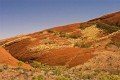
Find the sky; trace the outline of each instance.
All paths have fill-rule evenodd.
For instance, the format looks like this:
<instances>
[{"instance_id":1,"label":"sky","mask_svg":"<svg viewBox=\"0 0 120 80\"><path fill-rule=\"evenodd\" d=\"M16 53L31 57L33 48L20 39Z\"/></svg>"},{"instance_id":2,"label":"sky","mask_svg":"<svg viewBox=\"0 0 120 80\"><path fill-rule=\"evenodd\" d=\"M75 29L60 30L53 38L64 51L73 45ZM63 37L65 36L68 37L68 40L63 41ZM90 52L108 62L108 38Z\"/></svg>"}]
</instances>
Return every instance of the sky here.
<instances>
[{"instance_id":1,"label":"sky","mask_svg":"<svg viewBox=\"0 0 120 80\"><path fill-rule=\"evenodd\" d=\"M40 31L44 29L51 28L57 26L61 26L63 25L75 23L87 21L91 19L93 19L106 14L118 11L120 11L120 0L0 0L0 39L2 39L18 35L31 33L33 32Z\"/></svg>"}]
</instances>

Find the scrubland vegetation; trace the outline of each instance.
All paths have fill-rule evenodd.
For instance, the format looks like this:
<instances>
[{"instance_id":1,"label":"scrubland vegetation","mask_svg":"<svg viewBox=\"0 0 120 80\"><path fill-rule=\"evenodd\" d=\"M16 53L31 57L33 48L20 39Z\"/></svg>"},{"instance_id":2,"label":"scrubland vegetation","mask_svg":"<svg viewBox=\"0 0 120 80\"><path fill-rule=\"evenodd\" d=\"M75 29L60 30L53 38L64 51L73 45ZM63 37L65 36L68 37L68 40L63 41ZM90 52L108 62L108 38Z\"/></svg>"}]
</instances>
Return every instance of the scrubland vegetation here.
<instances>
[{"instance_id":1,"label":"scrubland vegetation","mask_svg":"<svg viewBox=\"0 0 120 80\"><path fill-rule=\"evenodd\" d=\"M91 70L91 68L88 69L87 67L83 72L82 70L75 67L71 69L70 69L65 66L48 66L50 65L39 63L41 62L34 61L31 65L35 68L34 70L30 70L21 68L20 66L22 65L21 62L17 64L19 64L19 67L17 68L11 68L6 65L0 66L0 73L3 80L7 80L8 79L13 80L18 80L22 78L24 80L119 80L120 78L120 70L106 70L108 69L99 70L99 69L92 71ZM6 78L4 75L6 74L8 75L7 79ZM87 73L84 71L88 71ZM92 72L90 73L88 72L90 71ZM8 73L5 72L8 71ZM8 74L11 73L13 74ZM2 71L2 75L1 73Z\"/></svg>"}]
</instances>

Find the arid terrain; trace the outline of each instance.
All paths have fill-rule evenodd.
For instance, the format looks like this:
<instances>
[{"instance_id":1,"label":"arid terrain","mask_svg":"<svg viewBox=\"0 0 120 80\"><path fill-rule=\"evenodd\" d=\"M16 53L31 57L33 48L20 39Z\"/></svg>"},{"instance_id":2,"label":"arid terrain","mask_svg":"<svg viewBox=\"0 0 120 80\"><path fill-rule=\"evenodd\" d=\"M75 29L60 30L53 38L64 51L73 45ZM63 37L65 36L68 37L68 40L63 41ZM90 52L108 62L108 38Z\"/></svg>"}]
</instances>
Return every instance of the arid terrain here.
<instances>
[{"instance_id":1,"label":"arid terrain","mask_svg":"<svg viewBox=\"0 0 120 80\"><path fill-rule=\"evenodd\" d=\"M80 23L71 24L63 26L53 27L54 28L44 30L29 34L17 36L1 40L0 41L0 80L120 80L120 11L102 16L98 18L92 19L92 20Z\"/></svg>"}]
</instances>

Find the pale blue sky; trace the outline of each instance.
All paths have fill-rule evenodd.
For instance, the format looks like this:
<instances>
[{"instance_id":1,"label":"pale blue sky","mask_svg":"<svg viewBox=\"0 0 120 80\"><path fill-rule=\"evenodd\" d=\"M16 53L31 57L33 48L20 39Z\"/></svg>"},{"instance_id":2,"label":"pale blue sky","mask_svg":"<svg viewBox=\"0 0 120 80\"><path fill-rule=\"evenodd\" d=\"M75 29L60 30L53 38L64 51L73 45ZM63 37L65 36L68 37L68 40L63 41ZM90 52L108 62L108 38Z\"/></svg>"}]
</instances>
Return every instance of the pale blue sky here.
<instances>
[{"instance_id":1,"label":"pale blue sky","mask_svg":"<svg viewBox=\"0 0 120 80\"><path fill-rule=\"evenodd\" d=\"M59 26L73 23L86 21L103 15L109 13L113 12L118 11L120 10L120 0L0 0L0 39L1 39L18 35L23 34L31 33L37 31L38 31L56 26Z\"/></svg>"}]
</instances>

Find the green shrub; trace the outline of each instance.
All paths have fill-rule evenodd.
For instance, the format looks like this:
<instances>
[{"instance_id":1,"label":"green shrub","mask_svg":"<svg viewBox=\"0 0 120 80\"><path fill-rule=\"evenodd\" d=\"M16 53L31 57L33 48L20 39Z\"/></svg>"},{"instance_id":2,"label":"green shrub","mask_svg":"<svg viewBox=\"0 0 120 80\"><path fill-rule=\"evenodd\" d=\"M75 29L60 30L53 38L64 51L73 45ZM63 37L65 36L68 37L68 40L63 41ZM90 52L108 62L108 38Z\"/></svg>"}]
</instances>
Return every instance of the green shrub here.
<instances>
[{"instance_id":1,"label":"green shrub","mask_svg":"<svg viewBox=\"0 0 120 80\"><path fill-rule=\"evenodd\" d=\"M102 74L97 77L98 79L99 80L119 80L120 78L112 75Z\"/></svg>"},{"instance_id":2,"label":"green shrub","mask_svg":"<svg viewBox=\"0 0 120 80\"><path fill-rule=\"evenodd\" d=\"M98 21L94 21L86 24L81 24L80 27L81 30L85 29L85 28L90 26L96 24L98 28L102 29L108 32L108 33L112 33L116 31L120 30L120 27L119 26L115 26L111 25Z\"/></svg>"},{"instance_id":3,"label":"green shrub","mask_svg":"<svg viewBox=\"0 0 120 80\"><path fill-rule=\"evenodd\" d=\"M72 80L69 78L67 78L63 76L57 76L55 80Z\"/></svg>"},{"instance_id":4,"label":"green shrub","mask_svg":"<svg viewBox=\"0 0 120 80\"><path fill-rule=\"evenodd\" d=\"M80 29L83 30L87 27L84 26L80 26Z\"/></svg>"},{"instance_id":5,"label":"green shrub","mask_svg":"<svg viewBox=\"0 0 120 80\"><path fill-rule=\"evenodd\" d=\"M77 39L81 36L76 35L72 35L68 37L75 39Z\"/></svg>"},{"instance_id":6,"label":"green shrub","mask_svg":"<svg viewBox=\"0 0 120 80\"><path fill-rule=\"evenodd\" d=\"M36 77L31 78L33 79L31 80L45 80L44 76L40 75Z\"/></svg>"},{"instance_id":7,"label":"green shrub","mask_svg":"<svg viewBox=\"0 0 120 80\"><path fill-rule=\"evenodd\" d=\"M59 35L59 37L66 37L66 33L64 32L60 32Z\"/></svg>"},{"instance_id":8,"label":"green shrub","mask_svg":"<svg viewBox=\"0 0 120 80\"><path fill-rule=\"evenodd\" d=\"M54 31L49 29L46 31L49 33L54 33Z\"/></svg>"},{"instance_id":9,"label":"green shrub","mask_svg":"<svg viewBox=\"0 0 120 80\"><path fill-rule=\"evenodd\" d=\"M74 70L73 73L73 75L74 73L76 77L80 79L82 78L82 72L78 70Z\"/></svg>"},{"instance_id":10,"label":"green shrub","mask_svg":"<svg viewBox=\"0 0 120 80\"><path fill-rule=\"evenodd\" d=\"M38 80L37 77L33 77L32 80Z\"/></svg>"},{"instance_id":11,"label":"green shrub","mask_svg":"<svg viewBox=\"0 0 120 80\"><path fill-rule=\"evenodd\" d=\"M112 75L119 75L120 71L120 70L109 70L109 73Z\"/></svg>"},{"instance_id":12,"label":"green shrub","mask_svg":"<svg viewBox=\"0 0 120 80\"><path fill-rule=\"evenodd\" d=\"M53 70L54 75L61 75L62 73L63 72L67 69L66 66L53 66L53 68L54 72Z\"/></svg>"},{"instance_id":13,"label":"green shrub","mask_svg":"<svg viewBox=\"0 0 120 80\"><path fill-rule=\"evenodd\" d=\"M40 75L36 78L38 78L38 80L45 80L44 77L45 76Z\"/></svg>"},{"instance_id":14,"label":"green shrub","mask_svg":"<svg viewBox=\"0 0 120 80\"><path fill-rule=\"evenodd\" d=\"M24 63L21 61L18 62L18 67L21 68Z\"/></svg>"},{"instance_id":15,"label":"green shrub","mask_svg":"<svg viewBox=\"0 0 120 80\"><path fill-rule=\"evenodd\" d=\"M85 69L86 70L91 70L91 67L90 66L86 66Z\"/></svg>"},{"instance_id":16,"label":"green shrub","mask_svg":"<svg viewBox=\"0 0 120 80\"><path fill-rule=\"evenodd\" d=\"M116 42L114 42L110 43L118 47L119 49L120 47L120 43Z\"/></svg>"},{"instance_id":17,"label":"green shrub","mask_svg":"<svg viewBox=\"0 0 120 80\"><path fill-rule=\"evenodd\" d=\"M95 73L100 73L100 70L94 70Z\"/></svg>"},{"instance_id":18,"label":"green shrub","mask_svg":"<svg viewBox=\"0 0 120 80\"><path fill-rule=\"evenodd\" d=\"M82 44L84 43L81 44L77 42L77 43L74 44L74 47L86 48L88 48L92 46L89 44Z\"/></svg>"},{"instance_id":19,"label":"green shrub","mask_svg":"<svg viewBox=\"0 0 120 80\"><path fill-rule=\"evenodd\" d=\"M77 42L74 44L74 47L81 47L81 44Z\"/></svg>"},{"instance_id":20,"label":"green shrub","mask_svg":"<svg viewBox=\"0 0 120 80\"><path fill-rule=\"evenodd\" d=\"M94 77L94 75L90 74L84 74L82 78L82 79L86 79L84 80L89 79L93 79Z\"/></svg>"},{"instance_id":21,"label":"green shrub","mask_svg":"<svg viewBox=\"0 0 120 80\"><path fill-rule=\"evenodd\" d=\"M88 48L92 46L89 44L83 44L82 43L81 48Z\"/></svg>"},{"instance_id":22,"label":"green shrub","mask_svg":"<svg viewBox=\"0 0 120 80\"><path fill-rule=\"evenodd\" d=\"M78 27L82 30L84 30L86 28L95 24L93 21L92 23L90 22L86 23L84 23L80 24L80 27Z\"/></svg>"},{"instance_id":23,"label":"green shrub","mask_svg":"<svg viewBox=\"0 0 120 80\"><path fill-rule=\"evenodd\" d=\"M34 60L32 64L31 62L31 66L35 68L41 68L42 66L43 65L39 62L35 61Z\"/></svg>"},{"instance_id":24,"label":"green shrub","mask_svg":"<svg viewBox=\"0 0 120 80\"><path fill-rule=\"evenodd\" d=\"M6 65L3 65L3 69L6 69L4 70L8 69L8 65L4 64Z\"/></svg>"},{"instance_id":25,"label":"green shrub","mask_svg":"<svg viewBox=\"0 0 120 80\"><path fill-rule=\"evenodd\" d=\"M116 26L112 26L101 22L96 22L98 28L105 30L110 33L112 33L116 31L120 30L120 27Z\"/></svg>"}]
</instances>

